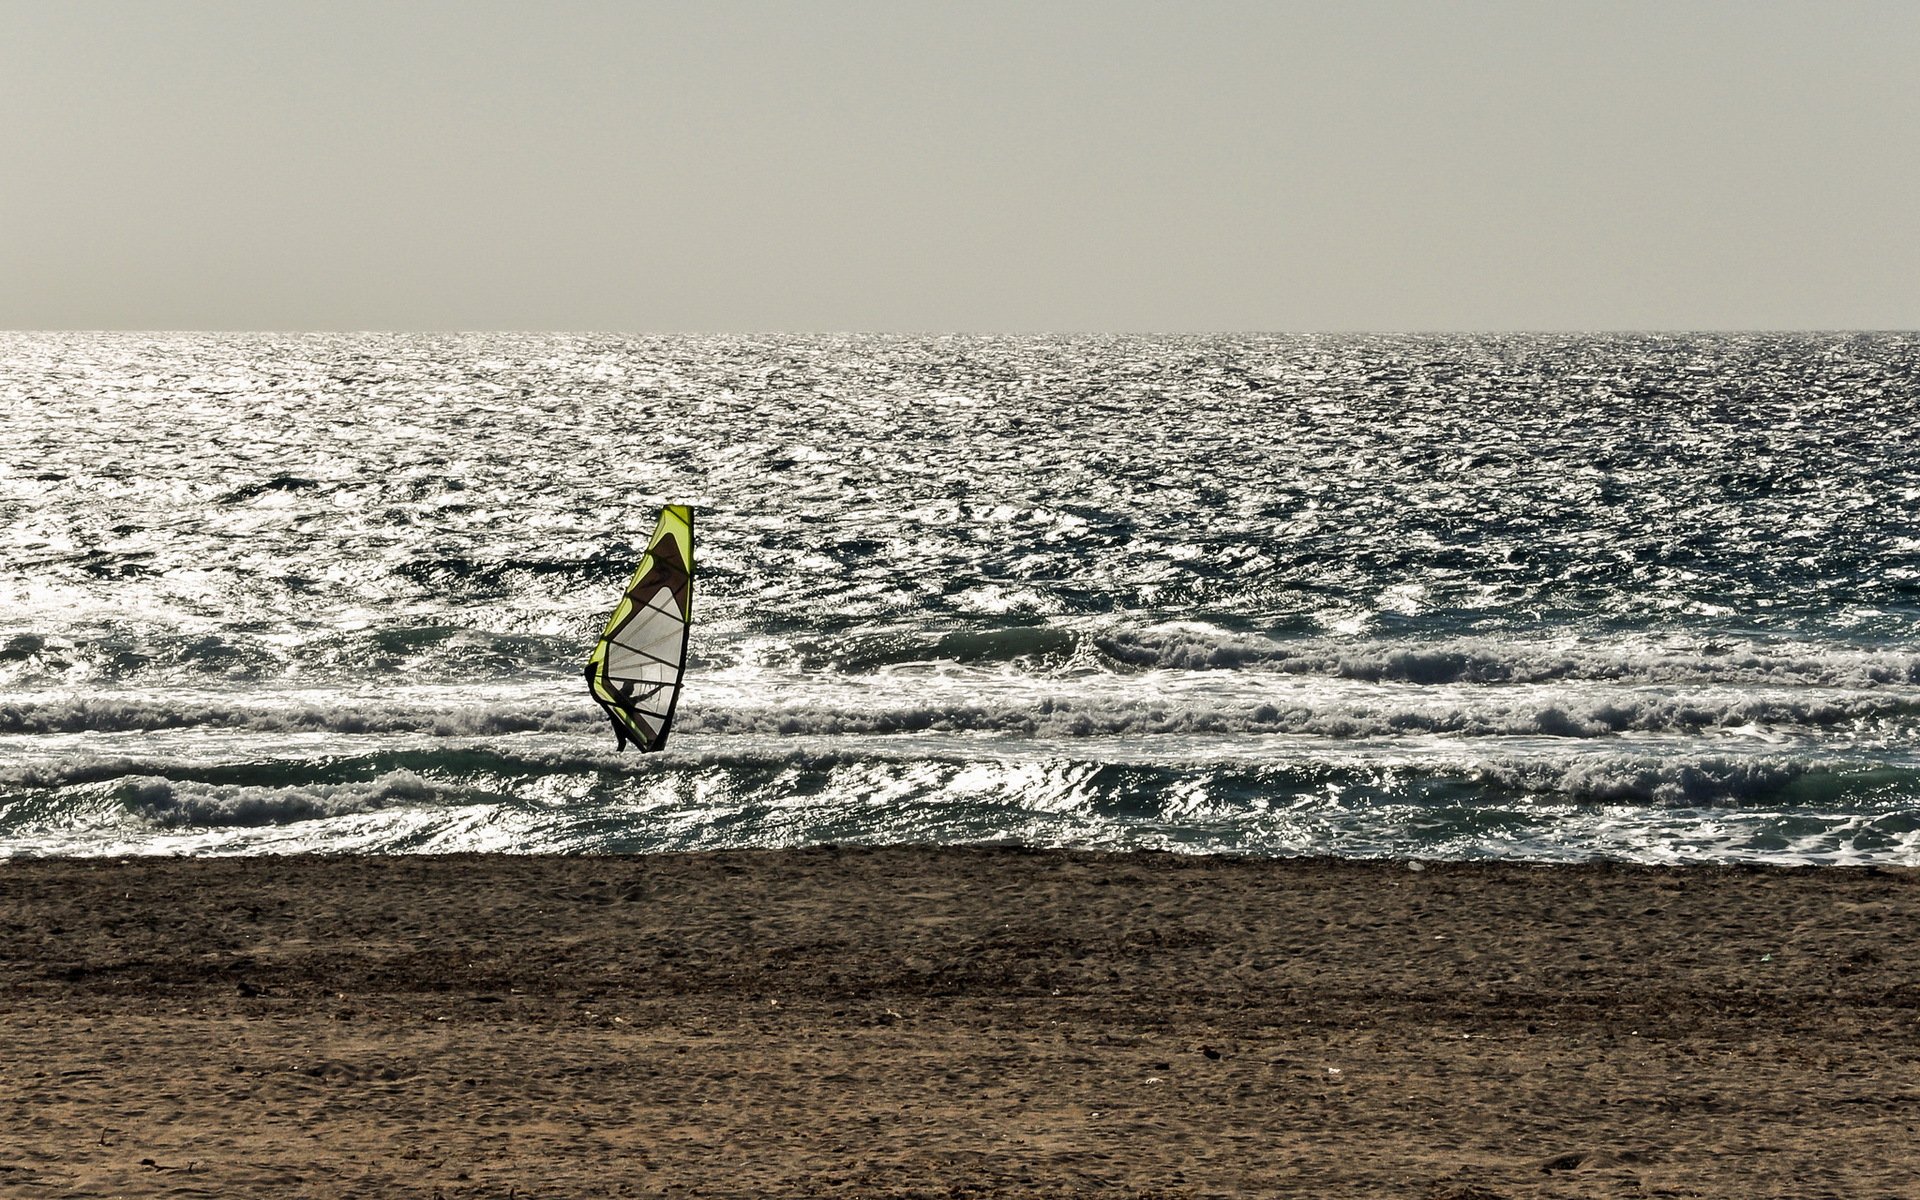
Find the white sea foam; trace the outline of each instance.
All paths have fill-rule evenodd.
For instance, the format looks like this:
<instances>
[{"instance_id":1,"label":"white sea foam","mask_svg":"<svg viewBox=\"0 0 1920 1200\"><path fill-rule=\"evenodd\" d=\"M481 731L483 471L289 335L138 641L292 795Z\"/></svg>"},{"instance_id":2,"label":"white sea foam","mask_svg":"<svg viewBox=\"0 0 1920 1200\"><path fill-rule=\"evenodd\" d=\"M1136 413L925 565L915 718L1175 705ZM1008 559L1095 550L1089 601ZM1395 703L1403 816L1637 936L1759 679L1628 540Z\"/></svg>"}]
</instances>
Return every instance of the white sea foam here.
<instances>
[{"instance_id":1,"label":"white sea foam","mask_svg":"<svg viewBox=\"0 0 1920 1200\"><path fill-rule=\"evenodd\" d=\"M330 783L310 782L276 787L255 785L222 785L136 775L117 780L116 795L131 813L159 824L209 826L286 824L402 806L416 807L434 801L439 790L412 772L401 769L364 782Z\"/></svg>"},{"instance_id":2,"label":"white sea foam","mask_svg":"<svg viewBox=\"0 0 1920 1200\"><path fill-rule=\"evenodd\" d=\"M860 678L827 676L775 688L757 673L732 673L691 687L676 722L682 734L864 734L933 731L1090 738L1233 733L1293 733L1335 738L1375 738L1438 734L1472 737L1531 735L1589 739L1636 733L1685 732L1721 739L1779 740L1818 733L1842 744L1896 744L1920 737L1920 693L1906 687L1862 690L1711 685L1672 687L1587 681L1514 685L1433 684L1170 672L1037 676L956 669L896 672ZM206 728L286 733L421 733L444 737L580 732L599 728L603 719L584 699L541 687L498 690L407 688L392 693L259 690L148 695L112 692L36 693L0 702L0 735L40 735Z\"/></svg>"}]
</instances>

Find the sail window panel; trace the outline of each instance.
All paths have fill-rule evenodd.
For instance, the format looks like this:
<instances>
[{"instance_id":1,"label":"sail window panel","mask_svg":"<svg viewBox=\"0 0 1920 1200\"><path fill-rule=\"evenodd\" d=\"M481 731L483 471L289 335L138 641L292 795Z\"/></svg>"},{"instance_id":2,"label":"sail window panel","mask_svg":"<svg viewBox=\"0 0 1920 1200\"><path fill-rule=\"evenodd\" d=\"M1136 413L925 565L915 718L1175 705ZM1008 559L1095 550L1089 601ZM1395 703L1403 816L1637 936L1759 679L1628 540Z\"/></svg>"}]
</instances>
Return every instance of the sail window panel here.
<instances>
[{"instance_id":1,"label":"sail window panel","mask_svg":"<svg viewBox=\"0 0 1920 1200\"><path fill-rule=\"evenodd\" d=\"M681 664L683 638L677 633L671 637L657 639L647 643L633 643L623 638L613 639L608 643L607 660L610 673L618 675L630 674L644 664L662 667L670 674L678 672Z\"/></svg>"},{"instance_id":2,"label":"sail window panel","mask_svg":"<svg viewBox=\"0 0 1920 1200\"><path fill-rule=\"evenodd\" d=\"M629 692L636 698L643 697L660 690L672 687L674 680L672 671L649 670L643 667L623 669L618 664L610 664L608 679L612 692L616 697Z\"/></svg>"},{"instance_id":3,"label":"sail window panel","mask_svg":"<svg viewBox=\"0 0 1920 1200\"><path fill-rule=\"evenodd\" d=\"M606 642L610 648L622 648L664 661L678 661L685 638L684 627L676 623L634 624L611 635Z\"/></svg>"},{"instance_id":4,"label":"sail window panel","mask_svg":"<svg viewBox=\"0 0 1920 1200\"><path fill-rule=\"evenodd\" d=\"M635 620L649 623L657 621L679 626L684 624L684 619L680 610L671 593L663 588L654 592L639 610Z\"/></svg>"}]
</instances>

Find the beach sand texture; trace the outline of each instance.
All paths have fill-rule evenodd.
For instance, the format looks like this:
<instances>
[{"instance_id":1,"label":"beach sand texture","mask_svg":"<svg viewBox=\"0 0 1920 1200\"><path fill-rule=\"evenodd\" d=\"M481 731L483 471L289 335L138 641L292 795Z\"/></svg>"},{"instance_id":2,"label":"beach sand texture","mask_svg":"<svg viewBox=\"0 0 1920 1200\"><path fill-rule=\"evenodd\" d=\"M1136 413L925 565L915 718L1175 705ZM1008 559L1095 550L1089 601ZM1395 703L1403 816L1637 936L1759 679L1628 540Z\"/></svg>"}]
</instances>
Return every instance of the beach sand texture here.
<instances>
[{"instance_id":1,"label":"beach sand texture","mask_svg":"<svg viewBox=\"0 0 1920 1200\"><path fill-rule=\"evenodd\" d=\"M1920 1195L1920 871L1244 860L985 849L820 849L623 858L454 857L17 860L0 864L0 1197L205 1195L317 1197L986 1196L1905 1197Z\"/></svg>"}]
</instances>

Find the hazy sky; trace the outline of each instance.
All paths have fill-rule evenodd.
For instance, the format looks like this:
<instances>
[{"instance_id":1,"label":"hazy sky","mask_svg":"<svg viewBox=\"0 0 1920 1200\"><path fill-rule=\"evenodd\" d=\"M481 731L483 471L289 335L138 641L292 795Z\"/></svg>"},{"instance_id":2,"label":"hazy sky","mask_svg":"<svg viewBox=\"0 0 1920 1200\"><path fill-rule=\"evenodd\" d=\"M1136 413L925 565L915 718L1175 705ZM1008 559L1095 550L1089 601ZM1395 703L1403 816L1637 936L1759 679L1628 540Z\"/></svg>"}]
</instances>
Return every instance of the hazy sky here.
<instances>
[{"instance_id":1,"label":"hazy sky","mask_svg":"<svg viewBox=\"0 0 1920 1200\"><path fill-rule=\"evenodd\" d=\"M1444 2L756 2L300 0L0 0L0 328L1157 331L1920 328L1920 3Z\"/></svg>"}]
</instances>

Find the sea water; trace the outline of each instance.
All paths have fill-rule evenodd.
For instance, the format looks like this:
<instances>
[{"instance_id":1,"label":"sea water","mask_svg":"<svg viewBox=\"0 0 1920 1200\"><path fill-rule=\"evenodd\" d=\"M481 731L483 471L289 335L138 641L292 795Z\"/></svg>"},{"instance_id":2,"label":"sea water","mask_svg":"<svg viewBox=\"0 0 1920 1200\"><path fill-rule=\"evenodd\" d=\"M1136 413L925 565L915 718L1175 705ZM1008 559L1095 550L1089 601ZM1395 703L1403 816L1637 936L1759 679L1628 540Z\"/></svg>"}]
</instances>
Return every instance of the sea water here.
<instances>
[{"instance_id":1,"label":"sea water","mask_svg":"<svg viewBox=\"0 0 1920 1200\"><path fill-rule=\"evenodd\" d=\"M0 334L0 855L476 851L622 852L839 843L966 843L1443 858L1920 864L1920 336L1808 335L1056 337ZM621 754L580 673L587 653L665 502L697 506L692 664L667 750Z\"/></svg>"}]
</instances>

